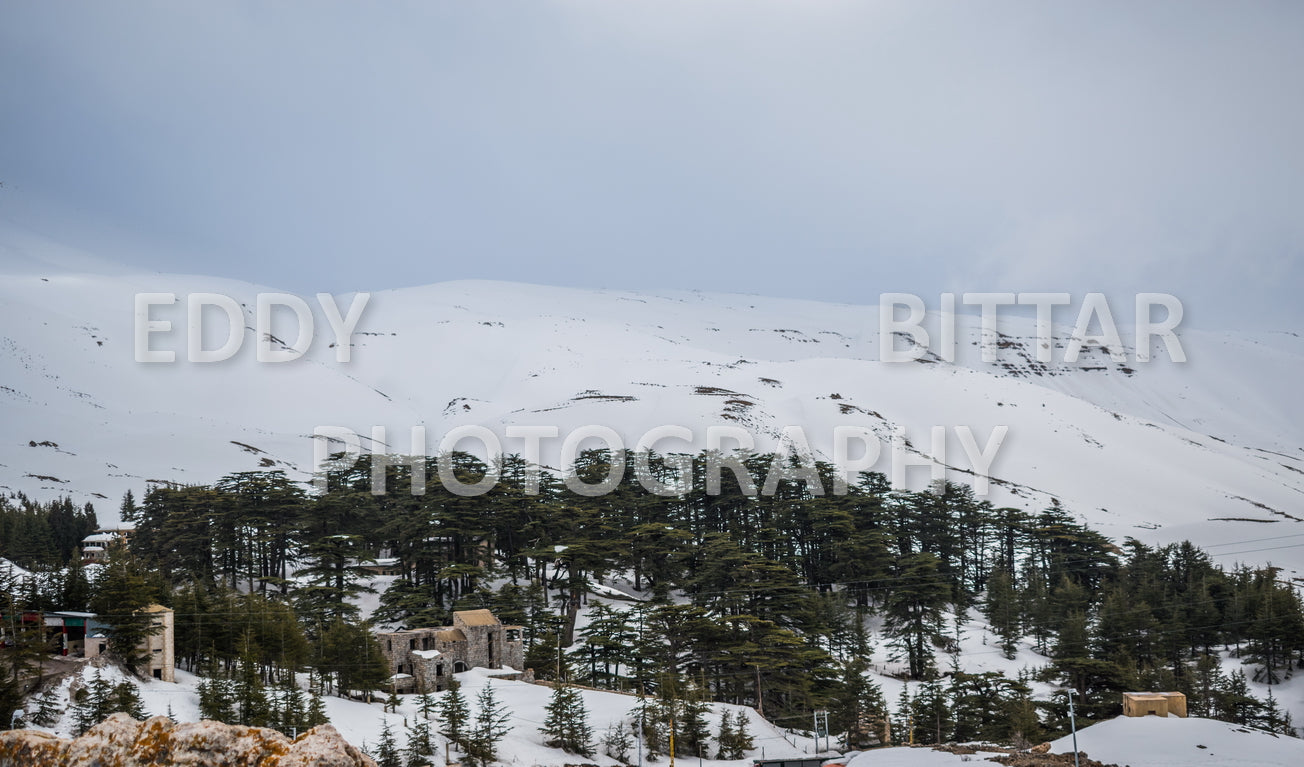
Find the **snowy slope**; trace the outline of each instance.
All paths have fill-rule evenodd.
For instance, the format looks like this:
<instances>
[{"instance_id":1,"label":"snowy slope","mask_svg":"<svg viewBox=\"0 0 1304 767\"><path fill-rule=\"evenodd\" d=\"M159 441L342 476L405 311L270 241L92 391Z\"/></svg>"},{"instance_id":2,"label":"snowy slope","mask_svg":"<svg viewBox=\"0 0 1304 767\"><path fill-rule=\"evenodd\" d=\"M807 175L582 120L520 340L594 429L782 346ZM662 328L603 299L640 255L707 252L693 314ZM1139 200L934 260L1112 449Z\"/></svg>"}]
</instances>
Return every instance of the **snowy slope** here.
<instances>
[{"instance_id":1,"label":"snowy slope","mask_svg":"<svg viewBox=\"0 0 1304 767\"><path fill-rule=\"evenodd\" d=\"M1055 362L1032 365L1036 341L1032 321L1001 316L1001 360L981 362L977 318L959 318L959 361L880 362L876 308L722 294L588 291L492 282L456 282L375 293L363 314L349 364L336 362L325 318L317 311L317 336L306 358L277 366L254 361L254 297L273 288L200 276L134 273L27 233L0 228L0 488L96 501L104 519L128 487L139 493L149 479L208 483L231 471L275 467L306 480L311 467L313 428L340 425L365 435L383 425L392 451L408 452L410 427L426 425L430 452L451 427L476 423L497 433L508 451L523 451L524 441L504 438L507 425L554 425L562 436L588 423L613 427L631 447L651 427L677 423L694 431L694 442L664 441L661 452L702 448L708 425L742 426L769 449L785 426L800 425L816 451L830 457L835 426L862 426L880 437L883 454L875 468L890 474L890 433L901 427L915 448L929 452L931 426L971 426L980 447L998 424L1010 427L993 467L993 502L1039 509L1055 497L1107 535L1163 542L1190 538L1224 561L1269 561L1304 570L1304 517L1304 430L1291 386L1304 366L1304 340L1294 333L1182 332L1189 363L1118 363L1096 348L1074 366L1060 361L1069 330L1057 327ZM185 305L155 308L153 318L173 321L174 333L154 337L155 348L176 349L183 362L150 365L133 359L133 296L139 292L221 292L245 304L244 348L233 360L209 365L184 362ZM970 463L952 431L946 447L951 480L967 481ZM905 475L908 486L924 487L929 471L913 467ZM561 439L545 441L542 459L556 466ZM1076 319L1076 305L1055 316L1068 326ZM226 335L213 331L210 349Z\"/></svg>"},{"instance_id":2,"label":"snowy slope","mask_svg":"<svg viewBox=\"0 0 1304 767\"><path fill-rule=\"evenodd\" d=\"M1077 733L1078 748L1099 761L1134 767L1293 767L1304 763L1304 740L1275 735L1260 730L1202 718L1153 717L1135 718L1122 717L1098 723ZM1056 753L1072 753L1071 736L1052 742L1052 751Z\"/></svg>"},{"instance_id":3,"label":"snowy slope","mask_svg":"<svg viewBox=\"0 0 1304 767\"><path fill-rule=\"evenodd\" d=\"M492 684L496 698L511 715L508 723L512 730L499 745L500 763L552 767L582 762L610 767L621 763L599 751L593 758L582 758L544 745L541 727L553 689L542 685L499 679L479 668L458 675L473 718L477 710L476 698L483 686ZM178 721L199 721L198 685L202 678L177 670L177 683L131 677L112 664L98 670L88 665L78 674L64 677L55 689L55 700L66 709L70 706L70 687L78 676L84 685L98 672L113 685L127 679L138 688L147 715L171 715ZM377 743L387 722L400 747L407 744L407 729L421 716L416 696L404 695L398 711L387 713L379 699L372 704L331 696L322 697L330 722L350 743L371 749ZM811 740L791 735L764 720L750 708L713 703L708 719L713 727L718 723L721 711L745 713L756 747L752 755L775 757L801 756L815 751ZM598 744L609 727L619 722L629 723L629 711L636 706L636 697L610 692L580 689L595 739ZM52 726L35 728L70 738L75 725L74 714L68 711ZM702 767L721 767L740 763L705 758ZM29 720L39 707L35 698L28 701ZM441 752L435 756L443 756L444 738L435 736ZM631 749L631 760L636 759L637 749Z\"/></svg>"},{"instance_id":4,"label":"snowy slope","mask_svg":"<svg viewBox=\"0 0 1304 767\"><path fill-rule=\"evenodd\" d=\"M1098 723L1077 733L1078 750L1100 763L1138 767L1294 767L1304 762L1304 741L1207 719L1149 718L1118 718ZM947 767L960 764L985 763L990 754L958 755L921 748L889 748L870 751L853 758L847 767ZM1071 754L1073 749L1071 736L1053 742L1051 752L1057 754Z\"/></svg>"}]
</instances>

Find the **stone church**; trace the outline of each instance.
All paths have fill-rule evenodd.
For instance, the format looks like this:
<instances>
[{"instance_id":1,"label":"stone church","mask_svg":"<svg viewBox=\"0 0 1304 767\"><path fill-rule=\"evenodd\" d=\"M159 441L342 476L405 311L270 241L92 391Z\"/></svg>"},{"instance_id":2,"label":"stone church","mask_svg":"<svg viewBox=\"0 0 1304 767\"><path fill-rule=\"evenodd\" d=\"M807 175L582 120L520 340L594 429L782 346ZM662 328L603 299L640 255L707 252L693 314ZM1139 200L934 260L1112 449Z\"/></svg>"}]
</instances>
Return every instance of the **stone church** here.
<instances>
[{"instance_id":1,"label":"stone church","mask_svg":"<svg viewBox=\"0 0 1304 767\"><path fill-rule=\"evenodd\" d=\"M377 638L393 672L392 685L398 693L437 692L446 689L453 674L462 672L474 667L506 671L508 678L521 675L524 663L524 652L521 626L505 626L487 609L453 612L453 626L410 629L377 634Z\"/></svg>"}]
</instances>

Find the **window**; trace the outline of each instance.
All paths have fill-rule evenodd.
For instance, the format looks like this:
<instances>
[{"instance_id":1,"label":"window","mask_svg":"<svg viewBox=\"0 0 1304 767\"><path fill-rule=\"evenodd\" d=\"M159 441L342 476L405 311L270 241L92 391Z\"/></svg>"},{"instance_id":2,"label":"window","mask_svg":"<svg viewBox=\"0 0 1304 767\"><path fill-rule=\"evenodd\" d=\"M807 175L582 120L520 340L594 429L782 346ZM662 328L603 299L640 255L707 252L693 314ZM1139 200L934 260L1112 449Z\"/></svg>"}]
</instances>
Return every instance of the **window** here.
<instances>
[{"instance_id":1,"label":"window","mask_svg":"<svg viewBox=\"0 0 1304 767\"><path fill-rule=\"evenodd\" d=\"M162 678L162 669L155 668L157 669L153 669L153 678L161 680Z\"/></svg>"},{"instance_id":2,"label":"window","mask_svg":"<svg viewBox=\"0 0 1304 767\"><path fill-rule=\"evenodd\" d=\"M417 643L416 637L409 640L409 649L416 649Z\"/></svg>"}]
</instances>

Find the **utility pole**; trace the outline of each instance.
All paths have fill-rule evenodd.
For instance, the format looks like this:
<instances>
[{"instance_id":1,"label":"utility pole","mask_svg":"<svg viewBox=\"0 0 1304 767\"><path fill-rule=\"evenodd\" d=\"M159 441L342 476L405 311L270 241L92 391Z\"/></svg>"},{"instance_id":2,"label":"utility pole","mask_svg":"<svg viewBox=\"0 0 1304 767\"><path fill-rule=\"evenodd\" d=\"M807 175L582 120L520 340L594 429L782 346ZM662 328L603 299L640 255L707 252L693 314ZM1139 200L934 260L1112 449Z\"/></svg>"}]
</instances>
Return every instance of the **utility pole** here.
<instances>
[{"instance_id":1,"label":"utility pole","mask_svg":"<svg viewBox=\"0 0 1304 767\"><path fill-rule=\"evenodd\" d=\"M668 701L669 715L669 736L668 740L669 746L669 767L674 767L675 763L675 730L674 705L674 701Z\"/></svg>"},{"instance_id":2,"label":"utility pole","mask_svg":"<svg viewBox=\"0 0 1304 767\"><path fill-rule=\"evenodd\" d=\"M1078 745L1076 739L1076 733L1075 714L1073 702L1073 696L1075 691L1069 688L1068 693L1069 711L1071 726L1074 757L1074 763L1075 767L1079 767Z\"/></svg>"}]
</instances>

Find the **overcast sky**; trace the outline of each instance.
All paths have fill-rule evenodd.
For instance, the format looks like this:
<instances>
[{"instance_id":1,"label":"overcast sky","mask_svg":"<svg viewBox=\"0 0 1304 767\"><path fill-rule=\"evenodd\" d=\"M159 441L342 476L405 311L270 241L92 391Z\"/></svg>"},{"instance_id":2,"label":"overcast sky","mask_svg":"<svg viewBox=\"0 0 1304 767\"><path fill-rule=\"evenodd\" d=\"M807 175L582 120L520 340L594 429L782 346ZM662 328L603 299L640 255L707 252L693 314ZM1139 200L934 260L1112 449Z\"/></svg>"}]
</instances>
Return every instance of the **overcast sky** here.
<instances>
[{"instance_id":1,"label":"overcast sky","mask_svg":"<svg viewBox=\"0 0 1304 767\"><path fill-rule=\"evenodd\" d=\"M1190 324L1301 329L1304 244L1304 4L1296 2L666 2L0 2L0 215L53 237L150 268L238 277L300 292L366 290L470 277L589 287L731 291L872 304L880 292L1001 291L1169 291L1184 300Z\"/></svg>"}]
</instances>

